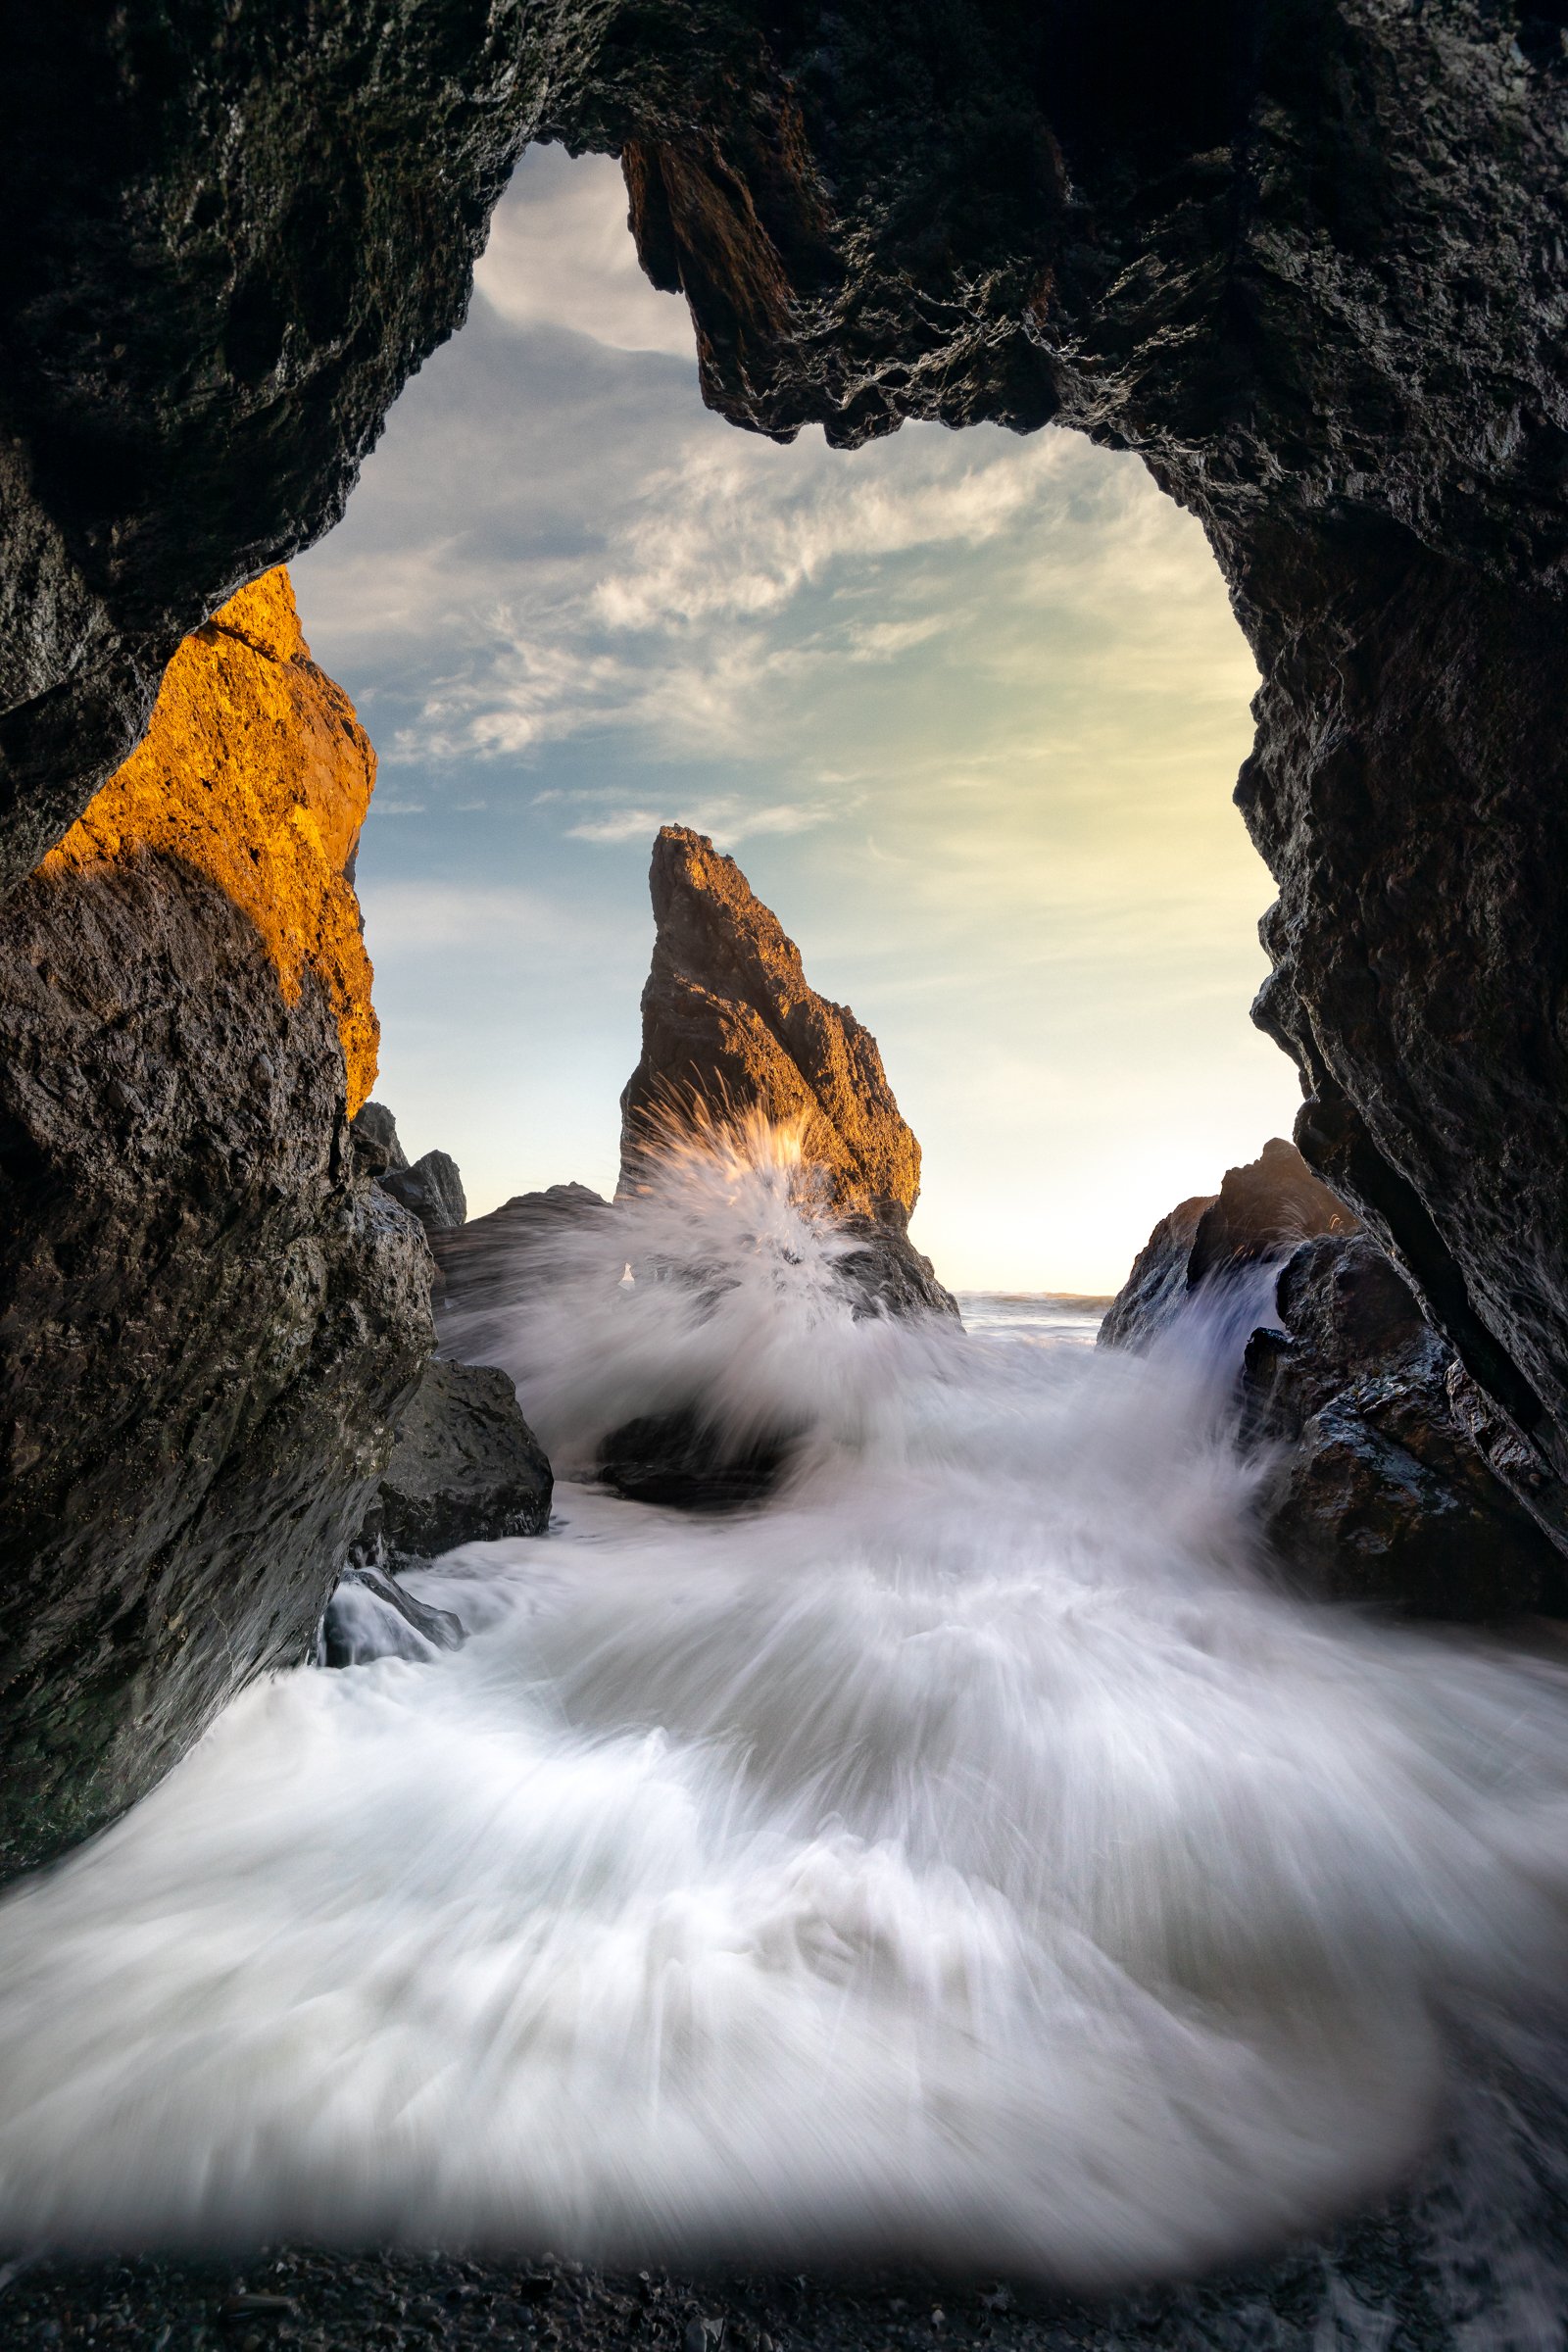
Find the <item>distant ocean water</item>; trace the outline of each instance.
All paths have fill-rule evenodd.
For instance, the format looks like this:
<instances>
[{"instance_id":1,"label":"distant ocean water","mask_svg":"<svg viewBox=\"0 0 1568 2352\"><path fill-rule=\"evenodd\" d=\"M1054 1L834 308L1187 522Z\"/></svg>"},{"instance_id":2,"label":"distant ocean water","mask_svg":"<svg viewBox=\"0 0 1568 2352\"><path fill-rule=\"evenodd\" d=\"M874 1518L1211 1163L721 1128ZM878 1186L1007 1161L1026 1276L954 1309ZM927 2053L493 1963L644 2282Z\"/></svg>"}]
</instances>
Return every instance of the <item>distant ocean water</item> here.
<instances>
[{"instance_id":1,"label":"distant ocean water","mask_svg":"<svg viewBox=\"0 0 1568 2352\"><path fill-rule=\"evenodd\" d=\"M1064 1294L975 1291L957 1294L965 1329L977 1336L1013 1339L1040 1345L1064 1342L1093 1345L1103 1317L1112 1301L1109 1298Z\"/></svg>"}]
</instances>

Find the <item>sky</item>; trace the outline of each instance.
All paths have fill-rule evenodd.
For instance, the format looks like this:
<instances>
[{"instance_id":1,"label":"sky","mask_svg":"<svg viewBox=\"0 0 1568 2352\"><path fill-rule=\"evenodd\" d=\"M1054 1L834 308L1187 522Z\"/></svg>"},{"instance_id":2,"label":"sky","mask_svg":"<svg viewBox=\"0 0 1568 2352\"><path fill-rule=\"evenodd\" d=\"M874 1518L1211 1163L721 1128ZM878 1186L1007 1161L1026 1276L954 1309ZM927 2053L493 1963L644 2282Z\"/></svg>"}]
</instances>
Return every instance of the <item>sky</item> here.
<instances>
[{"instance_id":1,"label":"sky","mask_svg":"<svg viewBox=\"0 0 1568 2352\"><path fill-rule=\"evenodd\" d=\"M472 1214L552 1181L613 1187L620 1089L638 1057L640 994L653 942L647 864L661 823L692 823L732 854L802 950L808 981L869 1026L925 1160L915 1238L955 1288L1112 1292L1158 1216L1289 1129L1300 1093L1294 1068L1247 1017L1265 965L1254 927L1273 891L1229 796L1250 741L1255 671L1200 526L1159 493L1139 463L1069 434L913 426L855 454L830 451L814 427L786 448L738 431L701 408L689 315L638 272L616 165L530 150L497 213L466 326L409 382L337 529L291 567L313 655L352 695L381 760L357 870L383 1035L377 1098L391 1104L411 1157L438 1146L460 1161Z\"/></svg>"}]
</instances>

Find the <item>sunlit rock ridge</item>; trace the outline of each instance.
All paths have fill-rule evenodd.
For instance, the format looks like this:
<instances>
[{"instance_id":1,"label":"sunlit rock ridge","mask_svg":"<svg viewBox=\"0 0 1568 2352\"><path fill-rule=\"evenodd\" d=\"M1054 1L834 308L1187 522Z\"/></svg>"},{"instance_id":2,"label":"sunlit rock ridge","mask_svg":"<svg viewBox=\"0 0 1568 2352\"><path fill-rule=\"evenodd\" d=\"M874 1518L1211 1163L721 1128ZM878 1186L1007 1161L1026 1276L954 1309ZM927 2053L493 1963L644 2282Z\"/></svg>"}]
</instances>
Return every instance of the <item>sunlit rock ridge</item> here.
<instances>
[{"instance_id":1,"label":"sunlit rock ridge","mask_svg":"<svg viewBox=\"0 0 1568 2352\"><path fill-rule=\"evenodd\" d=\"M240 593L175 655L146 740L0 915L0 1426L5 1434L0 1524L6 1624L0 1693L0 1875L47 1857L111 1818L154 1783L238 1687L264 1668L301 1659L391 1445L391 1422L431 1343L428 1254L416 1223L354 1166L347 1112L373 1075L376 1031L350 870L374 762L345 696L309 662L282 572Z\"/></svg>"},{"instance_id":2,"label":"sunlit rock ridge","mask_svg":"<svg viewBox=\"0 0 1568 2352\"><path fill-rule=\"evenodd\" d=\"M56 875L144 851L165 855L211 879L253 923L273 963L286 1003L295 1004L310 973L326 992L343 1047L349 1116L367 1100L375 1072L379 1030L351 866L374 783L375 755L346 696L309 658L286 572L279 567L242 590L179 649L165 674L151 732L43 863L42 872Z\"/></svg>"}]
</instances>

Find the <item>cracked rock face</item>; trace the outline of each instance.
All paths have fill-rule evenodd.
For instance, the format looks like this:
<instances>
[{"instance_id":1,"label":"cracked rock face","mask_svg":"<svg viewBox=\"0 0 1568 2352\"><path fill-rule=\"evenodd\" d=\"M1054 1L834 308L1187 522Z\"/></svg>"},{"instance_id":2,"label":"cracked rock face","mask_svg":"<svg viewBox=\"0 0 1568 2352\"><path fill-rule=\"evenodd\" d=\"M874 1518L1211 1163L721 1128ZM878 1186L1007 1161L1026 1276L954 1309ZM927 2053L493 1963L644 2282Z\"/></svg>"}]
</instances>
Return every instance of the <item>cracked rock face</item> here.
<instances>
[{"instance_id":1,"label":"cracked rock face","mask_svg":"<svg viewBox=\"0 0 1568 2352\"><path fill-rule=\"evenodd\" d=\"M196 0L177 17L132 5L63 41L35 11L11 45L15 130L0 164L11 232L0 268L0 460L6 515L0 808L10 874L28 871L130 742L163 660L237 582L324 528L408 368L461 318L470 259L517 144L542 134L622 157L644 266L693 304L705 397L738 423L785 438L813 419L846 446L914 416L1073 426L1134 451L1204 523L1259 663L1258 739L1238 797L1279 885L1260 1017L1299 1061L1310 1095L1298 1135L1309 1161L1391 1247L1469 1371L1541 1460L1568 1472L1568 990L1565 585L1568 568L1568 25L1555 0L1137 0L1115 12L1069 0L760 9L746 0L651 0L651 5L405 0L330 10Z\"/></svg>"},{"instance_id":2,"label":"cracked rock face","mask_svg":"<svg viewBox=\"0 0 1568 2352\"><path fill-rule=\"evenodd\" d=\"M0 1579L4 1615L0 1746L0 1877L49 1857L112 1818L159 1779L234 1690L264 1669L301 1659L385 1462L396 1413L432 1343L428 1253L416 1222L355 1169L347 1116L350 1085L368 1083L373 1030L347 862L370 788L370 759L346 703L300 648L284 581L234 601L184 652L147 742L63 846L0 911Z\"/></svg>"}]
</instances>

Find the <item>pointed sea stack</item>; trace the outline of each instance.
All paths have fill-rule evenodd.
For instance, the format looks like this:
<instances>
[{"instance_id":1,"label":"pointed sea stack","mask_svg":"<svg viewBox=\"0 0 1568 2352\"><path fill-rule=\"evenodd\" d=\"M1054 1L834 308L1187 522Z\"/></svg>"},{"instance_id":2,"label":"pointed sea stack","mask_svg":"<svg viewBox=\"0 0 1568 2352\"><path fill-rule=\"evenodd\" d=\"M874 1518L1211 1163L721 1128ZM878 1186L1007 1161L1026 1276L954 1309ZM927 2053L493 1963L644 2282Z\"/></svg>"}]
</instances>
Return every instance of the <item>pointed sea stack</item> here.
<instances>
[{"instance_id":1,"label":"pointed sea stack","mask_svg":"<svg viewBox=\"0 0 1568 2352\"><path fill-rule=\"evenodd\" d=\"M665 1120L699 1105L719 1117L759 1109L775 1121L805 1115L807 1152L822 1170L829 1197L848 1227L865 1240L863 1260L855 1263L870 1301L890 1311L956 1313L955 1302L908 1240L907 1225L919 1193L920 1147L898 1107L875 1040L848 1008L819 996L807 982L799 950L752 890L736 862L689 827L665 826L655 842L650 880L657 933L650 976L642 998L643 1054L622 1095L621 1194L636 1190L646 1153Z\"/></svg>"}]
</instances>

